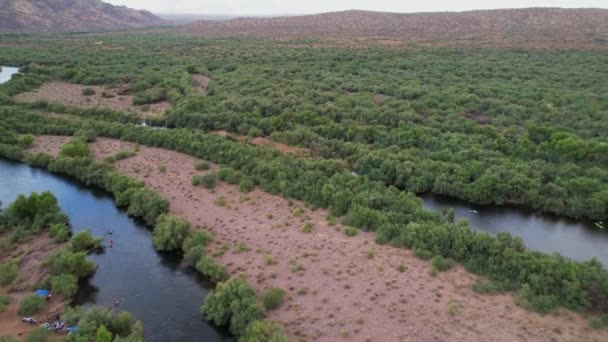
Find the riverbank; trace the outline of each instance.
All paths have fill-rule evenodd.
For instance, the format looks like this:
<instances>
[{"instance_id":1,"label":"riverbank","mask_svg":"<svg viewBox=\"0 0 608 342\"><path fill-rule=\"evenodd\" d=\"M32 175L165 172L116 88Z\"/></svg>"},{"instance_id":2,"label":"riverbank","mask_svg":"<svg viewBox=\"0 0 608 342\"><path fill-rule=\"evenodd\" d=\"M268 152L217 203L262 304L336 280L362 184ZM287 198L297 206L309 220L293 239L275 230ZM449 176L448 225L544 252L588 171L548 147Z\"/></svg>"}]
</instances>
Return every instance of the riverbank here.
<instances>
[{"instance_id":1,"label":"riverbank","mask_svg":"<svg viewBox=\"0 0 608 342\"><path fill-rule=\"evenodd\" d=\"M106 241L113 240L113 246L101 254L93 253L87 258L99 266L93 277L79 283L79 289L70 305L74 306L111 308L114 312L127 311L144 324L146 341L179 341L200 338L211 341L232 341L225 330L216 328L201 318L199 305L191 305L202 302L213 285L201 279L195 271L180 266L181 258L177 253L157 253L152 245L152 233L150 229L133 218L117 207L111 195L92 187L86 187L72 179L23 164L0 160L0 200L5 204L13 201L16 194L33 192L50 191L57 195L59 204L69 219L74 232L89 230L96 236L105 237ZM106 234L108 228L112 228L113 234ZM118 299L119 307L114 304ZM171 298L169 305L166 298Z\"/></svg>"},{"instance_id":2,"label":"riverbank","mask_svg":"<svg viewBox=\"0 0 608 342\"><path fill-rule=\"evenodd\" d=\"M362 233L354 237L347 237L340 225L330 225L325 219L327 212L319 209L311 212L302 205L258 190L246 195L240 193L237 186L221 183L212 191L191 185L192 176L205 173L196 171L194 167L199 160L177 152L141 146L134 156L114 163L120 172L142 181L170 201L173 212L189 220L193 226L202 226L215 233L215 241L211 247L219 262L226 265L232 273L246 272L250 282L258 292L270 286L280 287L288 292L287 301L278 309L270 313L269 318L282 323L293 337L323 341L346 340L427 340L474 341L487 340L489 336L498 341L541 341L552 339L564 341L604 339L608 337L607 332L591 330L582 316L563 310L544 316L518 308L510 295L484 296L475 293L470 289L476 278L459 267L432 277L429 273L430 264L414 257L412 251L375 245L373 233ZM135 145L110 139L99 139L90 145L98 160L122 150L135 150ZM43 137L38 138L31 151L56 154L69 137ZM311 228L304 232L302 228L307 224ZM268 263L269 255L276 263Z\"/></svg>"},{"instance_id":3,"label":"riverbank","mask_svg":"<svg viewBox=\"0 0 608 342\"><path fill-rule=\"evenodd\" d=\"M10 296L10 302L0 314L0 336L25 336L39 325L27 325L21 321L22 315L18 315L18 308L22 299L32 294L32 287L41 282L43 278L49 275L50 271L44 267L44 262L56 251L63 247L64 243L55 243L46 233L15 245L9 253L0 256L0 266L12 262L16 262L16 279L8 286L0 286L0 296ZM57 315L61 315L69 304L69 300L55 296L50 299L42 310L34 315L40 323L47 319L54 320Z\"/></svg>"}]
</instances>

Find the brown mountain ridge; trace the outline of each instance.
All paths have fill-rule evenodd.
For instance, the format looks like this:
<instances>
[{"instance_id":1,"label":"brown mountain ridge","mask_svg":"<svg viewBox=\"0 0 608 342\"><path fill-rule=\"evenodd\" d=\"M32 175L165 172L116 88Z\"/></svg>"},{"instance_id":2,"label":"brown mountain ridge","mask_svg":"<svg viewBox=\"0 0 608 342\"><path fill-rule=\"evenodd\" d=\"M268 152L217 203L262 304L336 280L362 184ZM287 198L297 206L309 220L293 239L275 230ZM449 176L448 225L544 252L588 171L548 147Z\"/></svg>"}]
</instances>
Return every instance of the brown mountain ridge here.
<instances>
[{"instance_id":1,"label":"brown mountain ridge","mask_svg":"<svg viewBox=\"0 0 608 342\"><path fill-rule=\"evenodd\" d=\"M147 11L134 10L124 6L115 6L99 0L0 0L0 32L52 32L75 31L103 31L125 29L133 29L160 25L164 23L162 19Z\"/></svg>"},{"instance_id":2,"label":"brown mountain ridge","mask_svg":"<svg viewBox=\"0 0 608 342\"><path fill-rule=\"evenodd\" d=\"M283 38L312 37L339 39L390 39L409 43L452 44L471 44L545 46L567 46L608 45L608 9L599 9L526 8L456 12L416 13L411 14L363 11L355 10L291 17L269 18L241 18L220 22L202 21L178 28L177 32L209 36L250 36Z\"/></svg>"}]
</instances>

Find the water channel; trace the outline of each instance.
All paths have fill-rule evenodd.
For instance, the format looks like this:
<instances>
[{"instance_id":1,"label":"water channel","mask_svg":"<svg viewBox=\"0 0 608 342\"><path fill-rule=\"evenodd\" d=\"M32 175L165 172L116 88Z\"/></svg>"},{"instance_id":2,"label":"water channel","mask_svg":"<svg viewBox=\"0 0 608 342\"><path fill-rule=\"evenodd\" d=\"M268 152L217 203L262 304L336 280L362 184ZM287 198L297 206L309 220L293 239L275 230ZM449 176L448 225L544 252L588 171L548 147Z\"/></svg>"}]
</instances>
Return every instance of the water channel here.
<instances>
[{"instance_id":1,"label":"water channel","mask_svg":"<svg viewBox=\"0 0 608 342\"><path fill-rule=\"evenodd\" d=\"M211 286L198 277L194 271L180 266L179 255L158 253L153 247L150 230L137 222L115 207L113 200L108 194L89 188L82 187L77 183L60 176L22 164L0 159L0 199L5 207L19 195L34 192L50 191L56 196L63 211L69 216L73 231L90 229L95 236L103 236L107 228L111 228L114 234L104 236L113 240L113 246L104 253L89 256L100 267L95 275L82 283L73 304L111 306L117 300L121 303L117 310L127 310L143 323L146 341L227 341L232 340L227 333L212 326L204 320L200 312L200 307Z\"/></svg>"}]
</instances>

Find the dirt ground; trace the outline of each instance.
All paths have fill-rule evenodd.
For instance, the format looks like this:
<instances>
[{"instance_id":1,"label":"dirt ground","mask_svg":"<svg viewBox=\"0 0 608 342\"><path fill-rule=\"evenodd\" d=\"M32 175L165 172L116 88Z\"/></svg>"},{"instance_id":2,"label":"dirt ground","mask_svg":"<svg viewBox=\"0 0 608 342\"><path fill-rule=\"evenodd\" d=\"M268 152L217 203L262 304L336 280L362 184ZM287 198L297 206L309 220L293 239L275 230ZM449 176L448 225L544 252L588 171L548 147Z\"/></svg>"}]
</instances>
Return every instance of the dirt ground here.
<instances>
[{"instance_id":1,"label":"dirt ground","mask_svg":"<svg viewBox=\"0 0 608 342\"><path fill-rule=\"evenodd\" d=\"M142 116L154 116L163 115L167 110L171 108L171 104L167 101L163 101L146 106L137 106L133 105L133 96L124 94L126 87L120 87L88 86L62 82L50 82L43 85L38 89L33 91L20 94L14 97L17 102L30 102L42 100L50 102L86 108L101 107L106 107L117 111L137 113ZM90 95L83 95L83 89L90 88L94 90L96 94Z\"/></svg>"},{"instance_id":2,"label":"dirt ground","mask_svg":"<svg viewBox=\"0 0 608 342\"><path fill-rule=\"evenodd\" d=\"M307 210L303 205L257 190L247 194L240 193L237 186L221 183L212 191L190 185L192 176L203 173L193 167L199 160L177 152L142 146L135 156L117 162L116 166L122 173L141 180L171 202L171 211L187 219L195 226L205 227L216 235L211 252L233 273L246 273L251 284L259 293L272 285L287 290L287 299L281 307L269 313L269 318L283 324L293 339L311 341L603 341L608 341L608 330L598 331L589 328L585 316L563 310L544 316L517 307L511 295L479 295L470 289L476 278L459 267L432 277L430 273L430 263L416 258L410 250L375 245L373 233L361 233L354 237L346 237L340 224L333 226L326 222L326 210ZM91 147L98 159L134 145L120 141L100 138ZM32 150L56 153L67 137L38 137ZM166 165L166 172L159 171L158 165Z\"/></svg>"},{"instance_id":3,"label":"dirt ground","mask_svg":"<svg viewBox=\"0 0 608 342\"><path fill-rule=\"evenodd\" d=\"M208 88L210 83L210 79L207 76L199 74L195 74L191 76L193 80L197 85L197 91L200 95L206 96L208 92Z\"/></svg>"},{"instance_id":4,"label":"dirt ground","mask_svg":"<svg viewBox=\"0 0 608 342\"><path fill-rule=\"evenodd\" d=\"M21 317L17 312L20 301L32 293L31 287L48 274L48 271L41 267L43 262L56 250L62 245L56 244L46 235L43 235L25 243L21 244L8 255L0 256L1 259L0 264L14 260L18 260L18 277L9 288L4 288L0 287L0 295L10 295L11 301L4 312L0 313L0 336L13 336L22 339L37 326L26 324L21 322ZM56 297L50 300L41 312L33 316L40 322L47 320L53 320L55 316L62 313L69 302Z\"/></svg>"},{"instance_id":5,"label":"dirt ground","mask_svg":"<svg viewBox=\"0 0 608 342\"><path fill-rule=\"evenodd\" d=\"M253 145L264 146L270 147L279 151L285 153L298 157L311 157L312 155L311 150L302 147L292 146L285 144L269 140L268 138L262 137L251 138L247 136L233 134L223 130L212 132L210 133L225 137L229 136L240 142L248 143Z\"/></svg>"}]
</instances>

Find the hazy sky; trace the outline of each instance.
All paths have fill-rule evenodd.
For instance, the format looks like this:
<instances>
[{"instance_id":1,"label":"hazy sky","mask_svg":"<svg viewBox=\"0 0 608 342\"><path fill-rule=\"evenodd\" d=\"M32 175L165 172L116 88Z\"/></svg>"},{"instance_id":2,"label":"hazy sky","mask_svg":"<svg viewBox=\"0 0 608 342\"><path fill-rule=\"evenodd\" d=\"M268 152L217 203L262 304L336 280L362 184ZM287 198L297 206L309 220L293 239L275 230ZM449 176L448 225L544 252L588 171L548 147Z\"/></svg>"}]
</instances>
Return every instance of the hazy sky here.
<instances>
[{"instance_id":1,"label":"hazy sky","mask_svg":"<svg viewBox=\"0 0 608 342\"><path fill-rule=\"evenodd\" d=\"M103 0L109 3L123 5L138 9L145 9L159 13L188 13L221 14L249 14L253 15L274 14L293 14L316 13L352 9L357 9L400 12L456 11L480 9L535 7L593 7L608 8L608 0L459 0L367 0L228 0Z\"/></svg>"}]
</instances>

